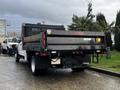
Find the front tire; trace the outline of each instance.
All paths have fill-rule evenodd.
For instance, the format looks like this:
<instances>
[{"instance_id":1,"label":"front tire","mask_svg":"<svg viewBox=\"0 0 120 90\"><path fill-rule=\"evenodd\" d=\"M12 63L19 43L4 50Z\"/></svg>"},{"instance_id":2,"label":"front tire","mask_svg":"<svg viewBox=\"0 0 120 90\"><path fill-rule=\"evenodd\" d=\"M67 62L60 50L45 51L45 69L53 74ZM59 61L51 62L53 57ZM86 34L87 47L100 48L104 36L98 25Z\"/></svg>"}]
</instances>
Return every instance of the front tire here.
<instances>
[{"instance_id":1,"label":"front tire","mask_svg":"<svg viewBox=\"0 0 120 90\"><path fill-rule=\"evenodd\" d=\"M15 61L18 63L20 59L19 56L19 54L17 53L15 53Z\"/></svg>"},{"instance_id":2,"label":"front tire","mask_svg":"<svg viewBox=\"0 0 120 90\"><path fill-rule=\"evenodd\" d=\"M2 49L2 54L7 54L7 50L6 49Z\"/></svg>"}]
</instances>

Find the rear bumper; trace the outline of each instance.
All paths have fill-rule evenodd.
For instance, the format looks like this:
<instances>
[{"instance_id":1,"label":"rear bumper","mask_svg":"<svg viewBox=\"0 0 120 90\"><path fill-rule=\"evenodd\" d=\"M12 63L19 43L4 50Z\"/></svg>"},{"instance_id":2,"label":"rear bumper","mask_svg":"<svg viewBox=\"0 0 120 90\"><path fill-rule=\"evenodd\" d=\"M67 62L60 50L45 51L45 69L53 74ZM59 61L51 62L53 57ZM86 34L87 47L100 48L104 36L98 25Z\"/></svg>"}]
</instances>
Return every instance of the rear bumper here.
<instances>
[{"instance_id":1,"label":"rear bumper","mask_svg":"<svg viewBox=\"0 0 120 90\"><path fill-rule=\"evenodd\" d=\"M51 64L51 67L54 68L85 68L89 67L91 59L91 56L89 55L85 55L87 56L76 56L72 57L72 56L61 58L61 60L59 64ZM56 60L56 62L57 62L57 61Z\"/></svg>"},{"instance_id":2,"label":"rear bumper","mask_svg":"<svg viewBox=\"0 0 120 90\"><path fill-rule=\"evenodd\" d=\"M73 66L67 65L67 66L55 65L51 65L51 68L89 68L90 66L90 64L80 64L79 66L75 65Z\"/></svg>"}]
</instances>

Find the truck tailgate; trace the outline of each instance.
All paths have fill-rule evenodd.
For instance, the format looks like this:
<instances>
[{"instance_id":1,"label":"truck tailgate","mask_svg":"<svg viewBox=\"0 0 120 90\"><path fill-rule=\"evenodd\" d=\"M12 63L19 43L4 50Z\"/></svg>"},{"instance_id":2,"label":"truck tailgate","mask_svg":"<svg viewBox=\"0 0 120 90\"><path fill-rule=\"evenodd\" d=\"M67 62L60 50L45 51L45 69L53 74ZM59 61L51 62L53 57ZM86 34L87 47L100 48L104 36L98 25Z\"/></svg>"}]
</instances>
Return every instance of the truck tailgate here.
<instances>
[{"instance_id":1,"label":"truck tailgate","mask_svg":"<svg viewBox=\"0 0 120 90\"><path fill-rule=\"evenodd\" d=\"M50 50L98 50L105 49L105 34L102 32L89 32L73 31L68 31L54 30L51 30L47 31L47 49ZM101 41L99 42L95 41L98 39Z\"/></svg>"}]
</instances>

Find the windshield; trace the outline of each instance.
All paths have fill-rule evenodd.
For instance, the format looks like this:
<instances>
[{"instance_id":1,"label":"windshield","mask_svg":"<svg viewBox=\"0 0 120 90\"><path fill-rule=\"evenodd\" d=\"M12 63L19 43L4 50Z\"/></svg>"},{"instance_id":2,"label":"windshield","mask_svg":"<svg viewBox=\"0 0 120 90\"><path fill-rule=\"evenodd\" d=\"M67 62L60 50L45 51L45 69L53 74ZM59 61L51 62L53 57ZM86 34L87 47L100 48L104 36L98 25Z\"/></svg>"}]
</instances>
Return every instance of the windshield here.
<instances>
[{"instance_id":1,"label":"windshield","mask_svg":"<svg viewBox=\"0 0 120 90\"><path fill-rule=\"evenodd\" d=\"M8 42L13 42L18 43L19 40L15 38L11 38L13 39L8 39Z\"/></svg>"}]
</instances>

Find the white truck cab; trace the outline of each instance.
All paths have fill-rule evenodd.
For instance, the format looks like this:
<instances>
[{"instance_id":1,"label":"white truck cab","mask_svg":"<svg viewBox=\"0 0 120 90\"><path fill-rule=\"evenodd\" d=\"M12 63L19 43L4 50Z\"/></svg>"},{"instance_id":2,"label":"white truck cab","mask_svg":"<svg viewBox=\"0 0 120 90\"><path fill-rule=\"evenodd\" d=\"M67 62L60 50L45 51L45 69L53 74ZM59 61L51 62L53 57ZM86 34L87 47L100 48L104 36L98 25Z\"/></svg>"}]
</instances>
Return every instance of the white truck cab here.
<instances>
[{"instance_id":1,"label":"white truck cab","mask_svg":"<svg viewBox=\"0 0 120 90\"><path fill-rule=\"evenodd\" d=\"M26 50L23 50L23 46L22 48L23 45L21 41L18 45L17 49L17 53L15 55L16 62L19 62L19 59L23 58L26 62L27 61L27 57Z\"/></svg>"},{"instance_id":2,"label":"white truck cab","mask_svg":"<svg viewBox=\"0 0 120 90\"><path fill-rule=\"evenodd\" d=\"M8 37L10 38L6 38L3 42L2 44L2 48L3 54L5 54L14 55L15 54L15 50L18 45L19 41L19 38L12 37Z\"/></svg>"}]
</instances>

